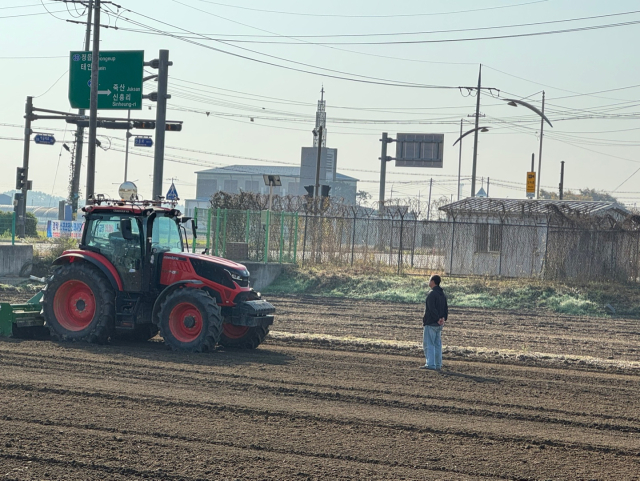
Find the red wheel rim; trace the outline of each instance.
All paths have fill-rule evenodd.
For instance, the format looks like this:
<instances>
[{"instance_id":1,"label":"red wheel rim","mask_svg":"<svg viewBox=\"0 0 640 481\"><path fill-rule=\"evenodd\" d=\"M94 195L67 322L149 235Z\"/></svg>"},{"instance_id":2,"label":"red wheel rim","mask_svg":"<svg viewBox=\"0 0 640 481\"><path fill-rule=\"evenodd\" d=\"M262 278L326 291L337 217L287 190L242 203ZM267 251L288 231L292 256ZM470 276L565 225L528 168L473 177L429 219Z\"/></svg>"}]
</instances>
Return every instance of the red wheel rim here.
<instances>
[{"instance_id":1,"label":"red wheel rim","mask_svg":"<svg viewBox=\"0 0 640 481\"><path fill-rule=\"evenodd\" d=\"M76 280L69 280L61 285L58 289L55 295L53 305L54 314L59 324L65 329L69 331L81 331L89 326L93 319L96 311L96 304L94 295L90 287L83 282Z\"/></svg>"},{"instance_id":2,"label":"red wheel rim","mask_svg":"<svg viewBox=\"0 0 640 481\"><path fill-rule=\"evenodd\" d=\"M234 339L238 339L243 337L248 331L250 327L244 326L239 326L225 323L223 326L223 333L227 338Z\"/></svg>"},{"instance_id":3,"label":"red wheel rim","mask_svg":"<svg viewBox=\"0 0 640 481\"><path fill-rule=\"evenodd\" d=\"M171 310L169 317L169 327L172 334L178 341L187 343L196 340L202 331L203 327L203 320L199 309L192 304L184 302L177 305Z\"/></svg>"}]
</instances>

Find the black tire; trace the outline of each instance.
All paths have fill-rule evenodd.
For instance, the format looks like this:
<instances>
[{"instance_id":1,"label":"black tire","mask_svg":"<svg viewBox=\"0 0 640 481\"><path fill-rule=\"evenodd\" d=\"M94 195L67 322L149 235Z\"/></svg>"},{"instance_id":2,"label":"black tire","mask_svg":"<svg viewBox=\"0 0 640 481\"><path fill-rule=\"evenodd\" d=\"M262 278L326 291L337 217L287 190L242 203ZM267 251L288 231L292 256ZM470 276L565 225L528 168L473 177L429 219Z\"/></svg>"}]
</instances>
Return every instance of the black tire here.
<instances>
[{"instance_id":1,"label":"black tire","mask_svg":"<svg viewBox=\"0 0 640 481\"><path fill-rule=\"evenodd\" d=\"M52 337L59 340L68 341L83 341L93 343L105 343L112 335L114 330L115 312L115 293L109 282L99 270L83 262L73 262L57 268L44 289L44 294L41 301L42 305L42 312Z\"/></svg>"},{"instance_id":2,"label":"black tire","mask_svg":"<svg viewBox=\"0 0 640 481\"><path fill-rule=\"evenodd\" d=\"M215 300L202 290L191 288L180 288L169 294L162 304L159 314L159 326L160 334L164 340L172 349L193 352L204 352L213 350L220 337L222 329L222 320L220 309Z\"/></svg>"},{"instance_id":3,"label":"black tire","mask_svg":"<svg viewBox=\"0 0 640 481\"><path fill-rule=\"evenodd\" d=\"M260 326L254 327L247 327L237 326L226 323L223 326L222 334L220 338L219 343L226 348L241 349L255 349L264 341L269 332L269 327L264 327Z\"/></svg>"}]
</instances>

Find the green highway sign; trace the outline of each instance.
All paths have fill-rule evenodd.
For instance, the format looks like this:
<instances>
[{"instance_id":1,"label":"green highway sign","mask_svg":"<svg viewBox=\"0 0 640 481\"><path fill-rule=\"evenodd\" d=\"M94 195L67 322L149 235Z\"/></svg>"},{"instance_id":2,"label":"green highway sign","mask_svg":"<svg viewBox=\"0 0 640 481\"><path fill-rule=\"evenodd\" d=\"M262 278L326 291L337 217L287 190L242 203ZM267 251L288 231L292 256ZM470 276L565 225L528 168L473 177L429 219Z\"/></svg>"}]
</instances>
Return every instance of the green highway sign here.
<instances>
[{"instance_id":1,"label":"green highway sign","mask_svg":"<svg viewBox=\"0 0 640 481\"><path fill-rule=\"evenodd\" d=\"M130 110L142 110L142 94L144 51L100 51L99 68L98 103L98 109ZM71 51L70 56L69 79L69 99L71 108L90 109L90 96L92 55L92 51Z\"/></svg>"}]
</instances>

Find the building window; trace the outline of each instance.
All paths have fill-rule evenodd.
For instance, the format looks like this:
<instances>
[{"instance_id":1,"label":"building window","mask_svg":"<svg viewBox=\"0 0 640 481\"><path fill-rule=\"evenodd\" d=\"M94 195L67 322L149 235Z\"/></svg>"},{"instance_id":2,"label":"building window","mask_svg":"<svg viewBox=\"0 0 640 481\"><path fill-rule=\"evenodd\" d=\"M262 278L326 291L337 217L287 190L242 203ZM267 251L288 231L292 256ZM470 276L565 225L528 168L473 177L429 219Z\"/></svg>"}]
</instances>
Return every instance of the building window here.
<instances>
[{"instance_id":1,"label":"building window","mask_svg":"<svg viewBox=\"0 0 640 481\"><path fill-rule=\"evenodd\" d=\"M489 232L489 252L500 252L502 245L502 224L491 224Z\"/></svg>"},{"instance_id":2,"label":"building window","mask_svg":"<svg viewBox=\"0 0 640 481\"><path fill-rule=\"evenodd\" d=\"M259 183L258 181L246 180L245 183L245 189L244 187L245 192L254 192L259 193Z\"/></svg>"},{"instance_id":3,"label":"building window","mask_svg":"<svg viewBox=\"0 0 640 481\"><path fill-rule=\"evenodd\" d=\"M223 191L227 193L233 194L237 194L238 192L238 181L236 180L224 180L224 186Z\"/></svg>"},{"instance_id":4,"label":"building window","mask_svg":"<svg viewBox=\"0 0 640 481\"><path fill-rule=\"evenodd\" d=\"M202 178L198 177L197 182L197 187L196 198L209 198L218 191L218 185L216 179L210 179Z\"/></svg>"},{"instance_id":5,"label":"building window","mask_svg":"<svg viewBox=\"0 0 640 481\"><path fill-rule=\"evenodd\" d=\"M476 224L475 229L475 252L488 252L488 246L489 224Z\"/></svg>"},{"instance_id":6,"label":"building window","mask_svg":"<svg viewBox=\"0 0 640 481\"><path fill-rule=\"evenodd\" d=\"M500 252L502 247L502 224L476 224L475 231L475 253Z\"/></svg>"}]
</instances>

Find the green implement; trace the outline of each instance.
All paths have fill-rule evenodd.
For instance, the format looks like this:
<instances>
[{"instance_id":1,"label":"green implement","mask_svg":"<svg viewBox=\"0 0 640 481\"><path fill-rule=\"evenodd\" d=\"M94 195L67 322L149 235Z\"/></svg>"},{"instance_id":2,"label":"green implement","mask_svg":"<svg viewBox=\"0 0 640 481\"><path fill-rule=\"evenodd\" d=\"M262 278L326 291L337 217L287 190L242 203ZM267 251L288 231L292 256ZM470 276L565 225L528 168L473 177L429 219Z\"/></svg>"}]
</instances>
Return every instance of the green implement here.
<instances>
[{"instance_id":1,"label":"green implement","mask_svg":"<svg viewBox=\"0 0 640 481\"><path fill-rule=\"evenodd\" d=\"M41 290L25 304L18 304L0 303L0 336L9 337L33 337L44 333L44 318L41 314L40 300L43 294Z\"/></svg>"}]
</instances>

